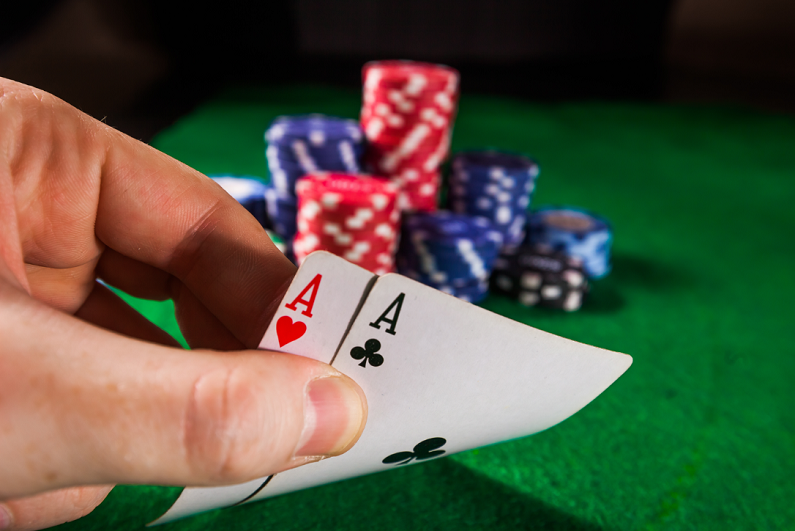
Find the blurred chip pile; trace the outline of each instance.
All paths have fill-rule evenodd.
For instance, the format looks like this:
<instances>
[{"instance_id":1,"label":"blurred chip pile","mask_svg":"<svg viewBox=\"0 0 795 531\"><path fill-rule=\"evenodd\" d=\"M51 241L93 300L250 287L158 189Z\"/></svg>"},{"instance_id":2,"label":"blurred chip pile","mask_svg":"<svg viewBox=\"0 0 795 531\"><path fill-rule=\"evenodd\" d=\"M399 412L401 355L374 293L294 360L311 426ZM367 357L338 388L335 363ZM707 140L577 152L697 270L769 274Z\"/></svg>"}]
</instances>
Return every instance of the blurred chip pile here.
<instances>
[{"instance_id":1,"label":"blurred chip pile","mask_svg":"<svg viewBox=\"0 0 795 531\"><path fill-rule=\"evenodd\" d=\"M379 275L395 271L471 303L482 301L490 292L516 299L520 304L574 311L580 308L590 290L590 280L601 278L610 272L611 225L604 218L579 207L546 207L530 210L539 172L539 163L524 154L492 149L463 151L453 157L447 181L445 210L439 210L443 163L448 159L459 96L459 73L450 67L407 61L377 61L363 67L363 98L360 121L316 114L277 117L265 132L266 158L271 178L269 185L252 178L219 177L215 180L283 241L285 254L298 264L316 250L327 250Z\"/></svg>"}]
</instances>

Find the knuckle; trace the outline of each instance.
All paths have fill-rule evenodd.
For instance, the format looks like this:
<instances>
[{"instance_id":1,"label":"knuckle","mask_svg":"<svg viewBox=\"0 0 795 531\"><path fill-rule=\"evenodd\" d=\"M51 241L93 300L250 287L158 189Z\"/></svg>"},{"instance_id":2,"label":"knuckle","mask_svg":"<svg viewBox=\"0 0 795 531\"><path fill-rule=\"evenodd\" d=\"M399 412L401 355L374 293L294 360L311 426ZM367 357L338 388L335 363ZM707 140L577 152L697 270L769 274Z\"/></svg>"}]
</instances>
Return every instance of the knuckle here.
<instances>
[{"instance_id":1,"label":"knuckle","mask_svg":"<svg viewBox=\"0 0 795 531\"><path fill-rule=\"evenodd\" d=\"M191 476L211 482L229 482L248 479L255 476L263 461L279 462L288 460L293 449L289 444L285 445L284 416L263 397L263 382L253 373L241 367L213 370L199 377L193 386L184 424L183 446Z\"/></svg>"},{"instance_id":2,"label":"knuckle","mask_svg":"<svg viewBox=\"0 0 795 531\"><path fill-rule=\"evenodd\" d=\"M52 491L26 498L11 500L5 504L12 516L11 530L24 530L41 529L79 519L91 513L104 499L113 487L109 486L86 486L84 487L74 487Z\"/></svg>"},{"instance_id":3,"label":"knuckle","mask_svg":"<svg viewBox=\"0 0 795 531\"><path fill-rule=\"evenodd\" d=\"M92 512L105 498L110 491L112 487L91 487L77 487L66 489L63 491L63 506L69 513L70 520L80 518Z\"/></svg>"}]
</instances>

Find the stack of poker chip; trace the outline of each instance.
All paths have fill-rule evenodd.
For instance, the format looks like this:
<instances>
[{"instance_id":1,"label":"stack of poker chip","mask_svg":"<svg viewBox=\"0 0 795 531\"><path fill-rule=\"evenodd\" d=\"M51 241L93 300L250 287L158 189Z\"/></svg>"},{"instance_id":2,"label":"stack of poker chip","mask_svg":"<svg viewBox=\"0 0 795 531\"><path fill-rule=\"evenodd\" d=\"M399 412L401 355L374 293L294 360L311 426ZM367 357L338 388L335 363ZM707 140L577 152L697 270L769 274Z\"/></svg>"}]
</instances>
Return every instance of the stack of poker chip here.
<instances>
[{"instance_id":1,"label":"stack of poker chip","mask_svg":"<svg viewBox=\"0 0 795 531\"><path fill-rule=\"evenodd\" d=\"M279 235L284 246L284 252L294 262L294 257L292 251L292 242L297 230L296 216L297 218L297 198L290 195L281 193L270 185L265 191L265 198L267 210L272 230Z\"/></svg>"},{"instance_id":2,"label":"stack of poker chip","mask_svg":"<svg viewBox=\"0 0 795 531\"><path fill-rule=\"evenodd\" d=\"M597 279L605 276L611 271L611 256L612 230L608 221L601 217L586 210L575 207L546 207L535 210L529 217L527 227L527 242L531 244L541 244L582 260L585 271L590 278Z\"/></svg>"},{"instance_id":3,"label":"stack of poker chip","mask_svg":"<svg viewBox=\"0 0 795 531\"><path fill-rule=\"evenodd\" d=\"M494 261L498 254L502 241L502 236L487 220L445 212L407 214L404 218L400 245L397 258L398 272L413 279L469 302L480 302L488 293L488 281Z\"/></svg>"},{"instance_id":4,"label":"stack of poker chip","mask_svg":"<svg viewBox=\"0 0 795 531\"><path fill-rule=\"evenodd\" d=\"M527 211L539 172L538 163L526 157L498 151L472 151L457 154L453 159L452 170L449 178L448 201L449 208L454 212L488 219L503 235L503 245L510 248L519 245L524 240Z\"/></svg>"},{"instance_id":5,"label":"stack of poker chip","mask_svg":"<svg viewBox=\"0 0 795 531\"><path fill-rule=\"evenodd\" d=\"M372 172L395 180L401 186L400 209L412 211L434 211L437 207L437 198L440 185L440 167L448 155L453 124L457 108L459 75L457 71L446 66L406 61L380 61L366 64L363 69L363 104L361 114L361 124L368 141L366 159Z\"/></svg>"},{"instance_id":6,"label":"stack of poker chip","mask_svg":"<svg viewBox=\"0 0 795 531\"><path fill-rule=\"evenodd\" d=\"M289 245L295 236L297 206L296 183L303 175L320 171L336 171L350 173L358 173L362 170L360 165L364 150L364 136L358 123L353 120L314 114L311 115L282 116L273 121L264 134L267 143L266 158L271 176L272 189L267 198L268 212L273 221L274 229Z\"/></svg>"},{"instance_id":7,"label":"stack of poker chip","mask_svg":"<svg viewBox=\"0 0 795 531\"><path fill-rule=\"evenodd\" d=\"M490 282L492 292L511 296L524 306L538 306L562 309L566 311L577 311L582 305L583 301L589 290L587 276L580 258L570 256L543 245L529 246L524 245L511 249L510 253L504 253L496 260Z\"/></svg>"},{"instance_id":8,"label":"stack of poker chip","mask_svg":"<svg viewBox=\"0 0 795 531\"><path fill-rule=\"evenodd\" d=\"M222 176L211 176L212 180L218 184L230 195L235 199L255 217L265 229L271 229L272 227L266 206L265 196L269 187L256 178L245 176L232 176L224 175Z\"/></svg>"},{"instance_id":9,"label":"stack of poker chip","mask_svg":"<svg viewBox=\"0 0 795 531\"><path fill-rule=\"evenodd\" d=\"M398 187L387 179L366 176L335 173L316 173L302 177L297 184L298 201L297 232L294 242L295 257L299 266L307 255L318 250L324 250L342 257L376 274L382 275L395 270L394 258L399 234L400 213L397 207Z\"/></svg>"}]
</instances>

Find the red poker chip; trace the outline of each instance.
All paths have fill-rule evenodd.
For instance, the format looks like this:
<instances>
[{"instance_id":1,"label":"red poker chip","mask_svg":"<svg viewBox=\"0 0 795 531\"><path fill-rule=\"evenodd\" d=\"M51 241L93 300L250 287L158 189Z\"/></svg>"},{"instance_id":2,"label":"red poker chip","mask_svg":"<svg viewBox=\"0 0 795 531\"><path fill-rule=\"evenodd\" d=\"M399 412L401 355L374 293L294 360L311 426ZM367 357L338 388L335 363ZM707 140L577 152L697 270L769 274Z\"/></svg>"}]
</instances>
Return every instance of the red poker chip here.
<instances>
[{"instance_id":1,"label":"red poker chip","mask_svg":"<svg viewBox=\"0 0 795 531\"><path fill-rule=\"evenodd\" d=\"M380 235L364 232L349 232L341 230L332 232L325 230L328 225L312 225L314 226L302 227L301 234L312 234L316 240L322 242L342 248L348 248L358 242L367 242L372 248L387 249L391 249L397 240L398 231L396 227L390 227L389 231L381 231Z\"/></svg>"},{"instance_id":2,"label":"red poker chip","mask_svg":"<svg viewBox=\"0 0 795 531\"><path fill-rule=\"evenodd\" d=\"M295 238L294 245L296 253L307 253L316 250L326 250L335 254L341 255L346 252L351 251L358 252L362 254L385 254L392 257L395 250L397 239L391 242L386 242L382 240L356 239L347 240L342 243L327 235L323 236L312 233L301 233Z\"/></svg>"},{"instance_id":3,"label":"red poker chip","mask_svg":"<svg viewBox=\"0 0 795 531\"><path fill-rule=\"evenodd\" d=\"M327 242L308 241L305 245L301 240L295 242L294 249L296 256L302 258L316 251L322 250L345 258L355 263L365 266L372 265L376 267L388 267L394 265L395 261L393 249L374 249L364 246L339 247Z\"/></svg>"},{"instance_id":4,"label":"red poker chip","mask_svg":"<svg viewBox=\"0 0 795 531\"><path fill-rule=\"evenodd\" d=\"M401 210L416 210L431 211L436 209L440 181L439 168L449 154L451 133L457 109L459 73L447 66L407 61L379 61L366 64L363 69L363 102L360 121L369 143L365 160L374 173L390 178L400 185L398 204Z\"/></svg>"},{"instance_id":5,"label":"red poker chip","mask_svg":"<svg viewBox=\"0 0 795 531\"><path fill-rule=\"evenodd\" d=\"M378 274L382 274L394 270L394 256L396 251L399 231L399 185L387 179L369 176L329 173L313 173L299 179L296 188L298 197L297 232L293 245L296 258L299 265L309 253L319 250L329 251Z\"/></svg>"},{"instance_id":6,"label":"red poker chip","mask_svg":"<svg viewBox=\"0 0 795 531\"><path fill-rule=\"evenodd\" d=\"M320 244L313 247L301 247L300 242L296 242L295 251L296 258L299 264L312 252L319 250L324 250L342 257L362 267L380 275L393 271L395 267L394 254L385 252L373 253L372 251L359 249L338 249Z\"/></svg>"},{"instance_id":7,"label":"red poker chip","mask_svg":"<svg viewBox=\"0 0 795 531\"><path fill-rule=\"evenodd\" d=\"M373 121L381 121L386 129L397 130L410 127L414 123L421 121L434 125L438 128L445 127L446 123L454 119L455 115L451 110L445 109L433 102L410 102L410 105L400 106L385 102L376 102L372 105L364 106L360 119L364 129Z\"/></svg>"},{"instance_id":8,"label":"red poker chip","mask_svg":"<svg viewBox=\"0 0 795 531\"><path fill-rule=\"evenodd\" d=\"M306 175L299 179L296 186L296 191L299 197L321 197L325 194L338 194L342 203L348 204L352 203L357 204L365 202L375 194L380 194L389 198L393 197L397 192L393 183L386 179L364 175L324 172L319 172Z\"/></svg>"},{"instance_id":9,"label":"red poker chip","mask_svg":"<svg viewBox=\"0 0 795 531\"><path fill-rule=\"evenodd\" d=\"M408 78L413 75L421 75L434 87L439 86L448 87L452 82L456 83L452 90L457 90L457 84L459 77L458 71L446 65L401 60L370 61L363 66L363 79L366 83L368 79L377 76L378 80L376 86L383 84L388 86Z\"/></svg>"},{"instance_id":10,"label":"red poker chip","mask_svg":"<svg viewBox=\"0 0 795 531\"><path fill-rule=\"evenodd\" d=\"M447 128L439 129L423 124L428 127L417 128L413 127L397 131L392 131L387 128L371 128L365 132L371 147L377 149L377 153L394 150L403 145L407 145L414 144L413 151L431 150L444 141L448 134ZM408 136L414 136L414 139L409 140Z\"/></svg>"}]
</instances>

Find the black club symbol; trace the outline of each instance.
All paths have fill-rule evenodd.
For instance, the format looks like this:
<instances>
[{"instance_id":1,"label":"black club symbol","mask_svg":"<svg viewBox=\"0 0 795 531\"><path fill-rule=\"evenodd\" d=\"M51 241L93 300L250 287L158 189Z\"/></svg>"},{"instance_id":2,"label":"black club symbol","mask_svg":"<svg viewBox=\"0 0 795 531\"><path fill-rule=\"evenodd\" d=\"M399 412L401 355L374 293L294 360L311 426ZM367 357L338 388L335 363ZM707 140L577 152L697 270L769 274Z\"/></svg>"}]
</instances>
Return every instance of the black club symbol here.
<instances>
[{"instance_id":1,"label":"black club symbol","mask_svg":"<svg viewBox=\"0 0 795 531\"><path fill-rule=\"evenodd\" d=\"M383 459L382 463L387 464L394 464L398 465L407 464L414 460L423 460L439 456L445 453L445 450L438 449L446 443L446 439L439 437L427 439L417 444L411 452L407 451L394 453Z\"/></svg>"},{"instance_id":2,"label":"black club symbol","mask_svg":"<svg viewBox=\"0 0 795 531\"><path fill-rule=\"evenodd\" d=\"M356 360L363 360L358 365L365 368L369 360L371 366L376 367L381 366L384 360L383 356L376 352L381 349L381 343L376 339L370 339L365 342L364 348L358 346L353 348L350 353L352 358Z\"/></svg>"}]
</instances>

